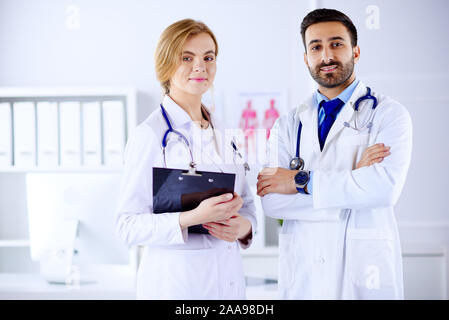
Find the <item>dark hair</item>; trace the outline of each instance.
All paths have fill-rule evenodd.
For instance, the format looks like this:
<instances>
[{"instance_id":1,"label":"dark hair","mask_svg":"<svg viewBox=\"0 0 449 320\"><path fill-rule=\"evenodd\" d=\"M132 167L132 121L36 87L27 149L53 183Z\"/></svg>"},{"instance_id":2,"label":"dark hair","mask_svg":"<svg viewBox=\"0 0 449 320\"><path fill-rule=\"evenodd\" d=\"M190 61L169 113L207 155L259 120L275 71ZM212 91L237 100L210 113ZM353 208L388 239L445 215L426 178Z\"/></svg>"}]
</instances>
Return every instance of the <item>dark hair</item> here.
<instances>
[{"instance_id":1,"label":"dark hair","mask_svg":"<svg viewBox=\"0 0 449 320\"><path fill-rule=\"evenodd\" d=\"M314 24L322 22L330 22L334 21L342 23L347 29L351 37L351 43L353 47L357 45L357 32L356 28L350 18L346 15L338 10L322 8L312 11L305 16L301 24L301 34L304 46L307 52L305 40L305 33L308 27Z\"/></svg>"}]
</instances>

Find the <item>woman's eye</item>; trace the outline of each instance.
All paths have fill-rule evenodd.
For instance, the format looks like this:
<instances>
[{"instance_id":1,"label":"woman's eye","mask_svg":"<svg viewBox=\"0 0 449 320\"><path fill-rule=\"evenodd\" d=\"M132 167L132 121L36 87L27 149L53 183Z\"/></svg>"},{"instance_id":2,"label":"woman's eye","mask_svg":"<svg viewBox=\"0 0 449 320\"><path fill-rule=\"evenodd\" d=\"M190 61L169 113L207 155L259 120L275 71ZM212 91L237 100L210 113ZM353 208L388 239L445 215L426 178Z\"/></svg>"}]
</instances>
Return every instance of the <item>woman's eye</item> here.
<instances>
[{"instance_id":1,"label":"woman's eye","mask_svg":"<svg viewBox=\"0 0 449 320\"><path fill-rule=\"evenodd\" d=\"M193 59L190 57L183 57L182 60L185 61L190 61Z\"/></svg>"},{"instance_id":2,"label":"woman's eye","mask_svg":"<svg viewBox=\"0 0 449 320\"><path fill-rule=\"evenodd\" d=\"M215 58L211 56L207 56L206 58L205 56L205 61L213 61L214 59Z\"/></svg>"}]
</instances>

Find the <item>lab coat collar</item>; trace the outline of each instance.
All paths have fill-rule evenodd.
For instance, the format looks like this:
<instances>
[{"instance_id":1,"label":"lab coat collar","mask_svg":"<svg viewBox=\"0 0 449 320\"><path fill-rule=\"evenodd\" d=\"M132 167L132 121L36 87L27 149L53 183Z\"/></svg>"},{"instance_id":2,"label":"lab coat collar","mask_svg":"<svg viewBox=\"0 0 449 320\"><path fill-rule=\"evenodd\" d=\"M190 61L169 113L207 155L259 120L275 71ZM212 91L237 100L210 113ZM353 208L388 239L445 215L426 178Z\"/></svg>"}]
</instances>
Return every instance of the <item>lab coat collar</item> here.
<instances>
[{"instance_id":1,"label":"lab coat collar","mask_svg":"<svg viewBox=\"0 0 449 320\"><path fill-rule=\"evenodd\" d=\"M172 99L169 95L165 95L163 99L162 104L166 111L168 117L170 121L173 128L179 128L183 126L187 123L192 121L191 117L188 114L184 109L177 104Z\"/></svg>"},{"instance_id":2,"label":"lab coat collar","mask_svg":"<svg viewBox=\"0 0 449 320\"><path fill-rule=\"evenodd\" d=\"M348 102L343 107L331 128L327 137L323 152L325 151L330 142L344 127L344 122L350 122L354 114L355 101L362 96L366 94L366 85L360 80L355 89ZM314 150L320 150L318 135L318 110L316 107L315 93L312 93L307 100L306 100L297 108L296 115L302 121L304 129L313 130L315 139L313 139L312 143ZM305 122L304 119L308 119Z\"/></svg>"},{"instance_id":3,"label":"lab coat collar","mask_svg":"<svg viewBox=\"0 0 449 320\"><path fill-rule=\"evenodd\" d=\"M344 106L337 117L329 132L323 151L326 149L326 144L330 143L330 142L339 132L345 128L344 123L346 122L350 122L354 115L354 111L355 101L362 96L366 94L366 85L360 81L356 87L348 102Z\"/></svg>"}]
</instances>

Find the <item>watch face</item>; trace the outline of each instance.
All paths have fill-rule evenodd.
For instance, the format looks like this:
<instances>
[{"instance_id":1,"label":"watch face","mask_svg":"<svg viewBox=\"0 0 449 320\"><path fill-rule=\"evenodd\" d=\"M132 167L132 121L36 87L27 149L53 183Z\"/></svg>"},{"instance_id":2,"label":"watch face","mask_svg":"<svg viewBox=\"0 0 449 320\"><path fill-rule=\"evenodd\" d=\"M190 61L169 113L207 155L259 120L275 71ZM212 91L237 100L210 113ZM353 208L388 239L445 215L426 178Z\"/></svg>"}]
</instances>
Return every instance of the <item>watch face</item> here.
<instances>
[{"instance_id":1,"label":"watch face","mask_svg":"<svg viewBox=\"0 0 449 320\"><path fill-rule=\"evenodd\" d=\"M308 182L309 178L309 174L305 171L299 171L295 176L295 183L298 185L304 185Z\"/></svg>"}]
</instances>

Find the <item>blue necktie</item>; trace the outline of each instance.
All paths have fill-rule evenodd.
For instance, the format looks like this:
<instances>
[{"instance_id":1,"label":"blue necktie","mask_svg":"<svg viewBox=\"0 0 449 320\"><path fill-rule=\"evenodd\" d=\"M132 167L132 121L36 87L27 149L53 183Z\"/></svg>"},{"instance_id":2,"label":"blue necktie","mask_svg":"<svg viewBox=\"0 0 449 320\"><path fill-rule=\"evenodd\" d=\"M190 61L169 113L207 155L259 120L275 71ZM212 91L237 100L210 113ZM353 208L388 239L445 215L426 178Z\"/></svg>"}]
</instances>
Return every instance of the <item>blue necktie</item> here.
<instances>
[{"instance_id":1,"label":"blue necktie","mask_svg":"<svg viewBox=\"0 0 449 320\"><path fill-rule=\"evenodd\" d=\"M326 102L324 100L320 103L320 107L324 107L325 117L321 124L320 124L318 129L319 133L319 139L321 151L322 151L328 134L335 120L338 113L344 105L343 101L337 98Z\"/></svg>"}]
</instances>

